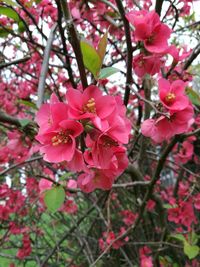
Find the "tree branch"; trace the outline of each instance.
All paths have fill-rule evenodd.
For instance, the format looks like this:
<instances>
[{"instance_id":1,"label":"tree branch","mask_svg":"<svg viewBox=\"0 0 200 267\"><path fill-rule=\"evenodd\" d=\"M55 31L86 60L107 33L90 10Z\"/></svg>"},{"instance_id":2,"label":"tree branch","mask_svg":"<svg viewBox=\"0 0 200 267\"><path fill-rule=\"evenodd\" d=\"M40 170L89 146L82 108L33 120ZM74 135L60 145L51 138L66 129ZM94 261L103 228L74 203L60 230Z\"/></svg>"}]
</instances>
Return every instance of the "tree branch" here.
<instances>
[{"instance_id":1,"label":"tree branch","mask_svg":"<svg viewBox=\"0 0 200 267\"><path fill-rule=\"evenodd\" d=\"M183 67L183 71L188 69L189 67L192 63L198 56L200 53L200 42L194 49L193 51L186 62L185 63Z\"/></svg>"},{"instance_id":2,"label":"tree branch","mask_svg":"<svg viewBox=\"0 0 200 267\"><path fill-rule=\"evenodd\" d=\"M155 10L160 17L161 14L162 7L164 0L156 0L155 9Z\"/></svg>"},{"instance_id":3,"label":"tree branch","mask_svg":"<svg viewBox=\"0 0 200 267\"><path fill-rule=\"evenodd\" d=\"M41 105L42 105L44 97L45 85L45 81L48 70L48 66L49 62L50 54L53 42L56 28L57 28L57 23L55 23L51 29L47 43L46 47L44 51L44 56L42 65L40 75L38 87L38 97L37 106L39 109Z\"/></svg>"},{"instance_id":4,"label":"tree branch","mask_svg":"<svg viewBox=\"0 0 200 267\"><path fill-rule=\"evenodd\" d=\"M61 5L59 0L56 0L56 2L58 10L58 26L62 42L63 47L63 51L65 55L65 57L66 67L68 72L69 78L71 83L74 88L77 88L77 85L74 79L72 70L71 65L69 58L68 52L66 48L66 42L64 32L62 25L62 10Z\"/></svg>"},{"instance_id":5,"label":"tree branch","mask_svg":"<svg viewBox=\"0 0 200 267\"><path fill-rule=\"evenodd\" d=\"M66 21L66 24L69 35L69 41L71 44L73 48L75 54L78 67L83 88L84 89L88 86L85 69L83 61L83 58L81 50L80 43L79 39L77 35L77 32L73 23L73 22L68 5L68 3L62 0L60 0L61 5L64 17Z\"/></svg>"},{"instance_id":6,"label":"tree branch","mask_svg":"<svg viewBox=\"0 0 200 267\"><path fill-rule=\"evenodd\" d=\"M27 61L31 58L30 56L26 56L26 57L19 59L9 62L5 63L7 62L5 62L1 64L0 65L0 69L2 69L8 67L12 65L14 65L26 62Z\"/></svg>"},{"instance_id":7,"label":"tree branch","mask_svg":"<svg viewBox=\"0 0 200 267\"><path fill-rule=\"evenodd\" d=\"M126 79L126 83L124 99L124 103L127 107L128 104L130 92L130 85L132 82L132 54L133 50L132 49L132 45L130 29L129 23L125 15L125 11L122 3L121 0L116 0L116 3L120 14L124 25L126 41L127 49L127 66Z\"/></svg>"}]
</instances>

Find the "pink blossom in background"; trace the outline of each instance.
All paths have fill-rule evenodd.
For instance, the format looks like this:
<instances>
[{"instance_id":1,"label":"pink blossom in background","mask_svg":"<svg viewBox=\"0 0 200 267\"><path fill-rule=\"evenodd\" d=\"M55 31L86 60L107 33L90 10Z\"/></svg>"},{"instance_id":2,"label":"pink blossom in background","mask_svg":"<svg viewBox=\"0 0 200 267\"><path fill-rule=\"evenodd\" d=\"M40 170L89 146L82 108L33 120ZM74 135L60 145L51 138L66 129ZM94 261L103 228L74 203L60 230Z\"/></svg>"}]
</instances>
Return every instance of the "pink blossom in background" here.
<instances>
[{"instance_id":1,"label":"pink blossom in background","mask_svg":"<svg viewBox=\"0 0 200 267\"><path fill-rule=\"evenodd\" d=\"M158 82L159 90L159 96L162 103L166 108L172 111L177 111L184 110L189 104L189 100L185 93L185 89L186 85L182 80L177 80L171 83L165 79L161 78Z\"/></svg>"},{"instance_id":2,"label":"pink blossom in background","mask_svg":"<svg viewBox=\"0 0 200 267\"><path fill-rule=\"evenodd\" d=\"M160 22L160 19L157 13L154 11L147 12L146 10L143 10L139 11L132 11L126 14L126 17L129 21L134 27L135 29L134 34L135 40L136 42L141 41L143 41L144 45L144 46L149 52L154 53L161 53L165 52L168 48L168 40L170 36L171 32L170 28L166 25Z\"/></svg>"},{"instance_id":3,"label":"pink blossom in background","mask_svg":"<svg viewBox=\"0 0 200 267\"><path fill-rule=\"evenodd\" d=\"M143 77L146 73L147 74L153 75L160 72L160 68L163 63L161 58L160 55L152 54L154 55L145 55L141 53L140 53L133 58L133 62L132 65L136 75L139 77Z\"/></svg>"},{"instance_id":4,"label":"pink blossom in background","mask_svg":"<svg viewBox=\"0 0 200 267\"><path fill-rule=\"evenodd\" d=\"M192 106L188 105L185 109L180 111L170 113L170 118L169 118L162 116L157 119L148 119L143 122L141 127L141 131L144 136L149 137L156 143L159 143L165 140L169 140L169 139L177 134L179 134L187 132L193 122L194 122L193 117L194 112Z\"/></svg>"}]
</instances>

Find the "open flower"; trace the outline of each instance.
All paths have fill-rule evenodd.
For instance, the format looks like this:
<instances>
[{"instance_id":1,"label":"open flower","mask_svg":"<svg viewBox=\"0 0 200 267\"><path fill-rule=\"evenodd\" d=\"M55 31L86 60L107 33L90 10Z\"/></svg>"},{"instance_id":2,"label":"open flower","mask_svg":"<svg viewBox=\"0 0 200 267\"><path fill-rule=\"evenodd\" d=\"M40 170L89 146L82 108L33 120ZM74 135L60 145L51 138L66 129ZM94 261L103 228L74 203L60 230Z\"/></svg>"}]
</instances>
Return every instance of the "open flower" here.
<instances>
[{"instance_id":1,"label":"open flower","mask_svg":"<svg viewBox=\"0 0 200 267\"><path fill-rule=\"evenodd\" d=\"M149 52L154 53L160 53L164 52L168 48L168 44L167 42L170 36L171 31L169 27L166 25L160 22L160 19L158 15L155 11L148 12L145 10L141 10L143 11L132 11L127 14L126 17L129 21L134 27L135 28L134 35L136 42L141 41L143 41L144 45L144 46Z\"/></svg>"},{"instance_id":2,"label":"open flower","mask_svg":"<svg viewBox=\"0 0 200 267\"><path fill-rule=\"evenodd\" d=\"M166 108L172 111L177 111L184 110L189 104L189 100L187 96L185 94L185 83L181 80L177 80L171 83L165 79L161 78L158 82L159 88L159 96L162 103Z\"/></svg>"},{"instance_id":3,"label":"open flower","mask_svg":"<svg viewBox=\"0 0 200 267\"><path fill-rule=\"evenodd\" d=\"M36 138L42 145L40 149L41 152L45 154L44 156L44 160L56 163L64 161L71 161L73 157L75 152L76 146L75 138L81 134L83 130L83 129L82 125L78 122L70 120L65 120L60 122L57 129L51 130L50 131L40 135L37 135Z\"/></svg>"},{"instance_id":4,"label":"open flower","mask_svg":"<svg viewBox=\"0 0 200 267\"><path fill-rule=\"evenodd\" d=\"M83 119L99 117L100 119L104 119L114 111L115 107L115 102L114 97L110 96L103 96L101 90L97 87L93 85L91 85L84 90L84 92L78 91L80 90L70 89L68 90L66 96L68 102L69 108L69 115L71 118L78 119Z\"/></svg>"}]
</instances>

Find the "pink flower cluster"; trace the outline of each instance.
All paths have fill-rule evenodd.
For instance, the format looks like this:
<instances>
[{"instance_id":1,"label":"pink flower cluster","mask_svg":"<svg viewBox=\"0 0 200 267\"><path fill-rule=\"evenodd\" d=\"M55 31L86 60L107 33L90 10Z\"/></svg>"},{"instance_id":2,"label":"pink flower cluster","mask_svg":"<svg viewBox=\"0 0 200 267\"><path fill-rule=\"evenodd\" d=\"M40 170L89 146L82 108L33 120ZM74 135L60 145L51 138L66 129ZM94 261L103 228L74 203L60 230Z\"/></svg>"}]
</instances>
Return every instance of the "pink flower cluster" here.
<instances>
[{"instance_id":1,"label":"pink flower cluster","mask_svg":"<svg viewBox=\"0 0 200 267\"><path fill-rule=\"evenodd\" d=\"M16 256L20 259L23 259L30 255L32 251L30 238L28 234L24 234L23 237L23 247L19 249Z\"/></svg>"},{"instance_id":2,"label":"pink flower cluster","mask_svg":"<svg viewBox=\"0 0 200 267\"><path fill-rule=\"evenodd\" d=\"M193 122L193 117L194 113L193 108L188 98L185 94L185 90L186 84L181 80L177 80L171 83L165 79L161 78L158 82L159 90L159 94L160 100L163 106L163 111L169 115L167 116L161 115L160 117L153 119L148 119L144 121L141 127L142 134L147 137L150 137L154 142L159 143L165 140L168 140L175 135L183 133L188 131Z\"/></svg>"},{"instance_id":3,"label":"pink flower cluster","mask_svg":"<svg viewBox=\"0 0 200 267\"><path fill-rule=\"evenodd\" d=\"M126 17L130 23L134 26L134 39L141 47L141 53L133 57L133 68L135 72L139 77L143 77L147 73L151 75L158 73L163 62L162 58L164 54L166 54L169 48L168 44L168 40L170 36L171 32L170 28L166 24L161 23L160 19L158 15L154 10L150 12L145 10L139 11L132 11L127 14Z\"/></svg>"},{"instance_id":4,"label":"pink flower cluster","mask_svg":"<svg viewBox=\"0 0 200 267\"><path fill-rule=\"evenodd\" d=\"M36 117L37 122L40 127L39 132L36 138L41 144L40 150L44 155L44 160L54 163L66 162L67 168L73 171L82 172L79 176L77 182L79 187L86 192L90 192L97 188L100 188L105 190L110 189L115 178L121 174L128 165L128 160L126 154L126 149L124 145L128 143L131 126L129 121L125 115L126 111L124 106L120 97L103 95L101 91L98 87L91 85L82 92L78 90L72 89L68 90L66 96L67 103L60 102L54 94L51 96L50 103L42 105Z\"/></svg>"}]
</instances>

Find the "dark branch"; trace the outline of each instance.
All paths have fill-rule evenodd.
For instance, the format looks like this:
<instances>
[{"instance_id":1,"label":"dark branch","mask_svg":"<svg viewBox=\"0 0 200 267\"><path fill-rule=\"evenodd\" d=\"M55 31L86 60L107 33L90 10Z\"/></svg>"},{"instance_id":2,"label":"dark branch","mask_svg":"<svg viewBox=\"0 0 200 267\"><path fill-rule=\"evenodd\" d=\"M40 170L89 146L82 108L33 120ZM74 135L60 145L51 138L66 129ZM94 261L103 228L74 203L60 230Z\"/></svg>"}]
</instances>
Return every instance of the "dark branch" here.
<instances>
[{"instance_id":1,"label":"dark branch","mask_svg":"<svg viewBox=\"0 0 200 267\"><path fill-rule=\"evenodd\" d=\"M127 106L129 100L130 90L130 85L132 82L132 51L133 53L132 47L132 43L131 39L130 28L128 20L126 19L125 12L123 5L121 1L122 0L116 0L116 3L124 25L126 41L127 49L127 66L126 79L126 83L124 99L124 104Z\"/></svg>"},{"instance_id":2,"label":"dark branch","mask_svg":"<svg viewBox=\"0 0 200 267\"><path fill-rule=\"evenodd\" d=\"M155 9L155 10L160 17L161 14L162 7L164 0L156 0Z\"/></svg>"},{"instance_id":3,"label":"dark branch","mask_svg":"<svg viewBox=\"0 0 200 267\"><path fill-rule=\"evenodd\" d=\"M14 65L26 62L27 61L32 57L29 56L19 59L9 62L0 64L0 69L2 69L8 67L12 65Z\"/></svg>"},{"instance_id":4,"label":"dark branch","mask_svg":"<svg viewBox=\"0 0 200 267\"><path fill-rule=\"evenodd\" d=\"M73 22L68 5L68 3L62 0L60 0L61 5L64 17L66 21L67 28L69 35L69 40L73 48L78 66L80 74L81 81L82 83L83 89L87 87L88 86L85 69L83 61L83 58L81 50L80 43L79 39L77 35L77 32L73 23Z\"/></svg>"}]
</instances>

